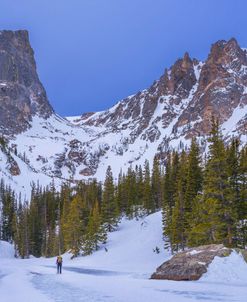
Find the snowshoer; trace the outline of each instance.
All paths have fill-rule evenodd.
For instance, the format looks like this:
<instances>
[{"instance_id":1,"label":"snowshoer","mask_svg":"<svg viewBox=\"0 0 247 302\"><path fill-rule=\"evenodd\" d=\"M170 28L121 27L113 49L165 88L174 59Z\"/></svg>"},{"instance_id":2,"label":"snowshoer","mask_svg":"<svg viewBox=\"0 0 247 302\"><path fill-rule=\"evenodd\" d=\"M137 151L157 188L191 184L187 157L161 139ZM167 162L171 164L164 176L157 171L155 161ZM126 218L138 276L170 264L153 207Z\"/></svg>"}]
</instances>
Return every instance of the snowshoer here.
<instances>
[{"instance_id":1,"label":"snowshoer","mask_svg":"<svg viewBox=\"0 0 247 302\"><path fill-rule=\"evenodd\" d=\"M58 256L56 261L57 267L57 273L59 274L60 273L61 275L62 271L62 264L63 260L61 256Z\"/></svg>"}]
</instances>

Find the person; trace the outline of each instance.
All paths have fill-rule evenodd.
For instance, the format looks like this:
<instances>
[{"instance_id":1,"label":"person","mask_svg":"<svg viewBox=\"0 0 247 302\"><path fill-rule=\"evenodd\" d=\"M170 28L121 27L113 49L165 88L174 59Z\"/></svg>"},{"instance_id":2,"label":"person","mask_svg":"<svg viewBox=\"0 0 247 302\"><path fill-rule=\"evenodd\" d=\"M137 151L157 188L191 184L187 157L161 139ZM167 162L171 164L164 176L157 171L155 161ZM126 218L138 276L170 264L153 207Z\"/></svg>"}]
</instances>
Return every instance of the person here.
<instances>
[{"instance_id":1,"label":"person","mask_svg":"<svg viewBox=\"0 0 247 302\"><path fill-rule=\"evenodd\" d=\"M59 274L60 273L61 275L62 271L62 264L63 260L61 256L58 256L56 261L57 267L57 273Z\"/></svg>"}]
</instances>

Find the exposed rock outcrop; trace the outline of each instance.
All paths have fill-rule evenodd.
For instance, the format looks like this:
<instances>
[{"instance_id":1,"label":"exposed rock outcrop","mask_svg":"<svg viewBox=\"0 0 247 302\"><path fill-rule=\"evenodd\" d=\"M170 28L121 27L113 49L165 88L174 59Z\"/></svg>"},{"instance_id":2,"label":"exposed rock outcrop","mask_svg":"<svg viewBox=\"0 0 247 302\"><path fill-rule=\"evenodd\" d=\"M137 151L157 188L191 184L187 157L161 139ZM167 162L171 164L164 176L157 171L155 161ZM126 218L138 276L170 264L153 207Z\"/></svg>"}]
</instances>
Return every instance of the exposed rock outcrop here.
<instances>
[{"instance_id":1,"label":"exposed rock outcrop","mask_svg":"<svg viewBox=\"0 0 247 302\"><path fill-rule=\"evenodd\" d=\"M12 176L17 176L21 174L20 168L19 167L17 163L13 158L14 157L9 156L8 161L8 167L9 171Z\"/></svg>"},{"instance_id":2,"label":"exposed rock outcrop","mask_svg":"<svg viewBox=\"0 0 247 302\"><path fill-rule=\"evenodd\" d=\"M200 279L203 274L207 272L207 268L216 256L221 257L225 257L230 255L232 251L231 249L225 247L221 244L217 245L213 243L212 245L200 246L177 254L157 268L156 272L150 277L153 279L162 279L179 281L196 280Z\"/></svg>"},{"instance_id":3,"label":"exposed rock outcrop","mask_svg":"<svg viewBox=\"0 0 247 302\"><path fill-rule=\"evenodd\" d=\"M27 31L23 30L17 31L0 31L0 130L2 134L17 134L27 129L31 125L29 124L35 114L46 118L50 116L53 110L47 99L46 93L38 77L36 70L36 64L34 58L34 53L30 45Z\"/></svg>"},{"instance_id":4,"label":"exposed rock outcrop","mask_svg":"<svg viewBox=\"0 0 247 302\"><path fill-rule=\"evenodd\" d=\"M221 40L212 45L208 58L203 62L190 58L189 54L185 53L184 57L176 61L151 87L123 100L108 110L99 113L83 115L80 121L76 120L77 124L102 128L99 137L106 136L110 133L124 132L128 128L128 143L135 144L137 140L149 143L158 143L157 152L162 159L171 145L178 147L181 141L185 141L194 136L205 138L210 133L212 116L218 118L221 125L229 120L238 107L241 111L241 121L232 128L235 136L247 136L247 113L244 118L242 112L246 112L247 100L247 52L240 47L234 38L227 41Z\"/></svg>"},{"instance_id":5,"label":"exposed rock outcrop","mask_svg":"<svg viewBox=\"0 0 247 302\"><path fill-rule=\"evenodd\" d=\"M232 39L228 41L219 41L212 45L210 53L207 59L201 69L200 76L198 82L198 86L193 98L188 106L180 116L175 126L177 132L180 128L189 123L194 125L191 129L187 129L186 134L187 137L197 134L204 135L210 131L212 114L213 115L218 118L221 124L228 120L237 106L242 106L247 105L247 95L245 89L247 85L247 60L246 51L241 49L235 39Z\"/></svg>"},{"instance_id":6,"label":"exposed rock outcrop","mask_svg":"<svg viewBox=\"0 0 247 302\"><path fill-rule=\"evenodd\" d=\"M96 178L102 181L108 165L112 166L114 178L121 171L126 172L129 166L142 165L146 159L152 162L155 156L164 163L168 153L173 149L180 151L189 147L191 137L197 136L202 153L207 150L207 139L210 129L210 120L212 115L217 116L223 129L226 140L233 135L238 136L244 144L247 138L247 52L239 46L235 38L228 41L219 41L213 44L207 59L203 62L191 58L187 52L169 68L165 70L164 74L148 88L120 101L116 105L105 111L85 114L79 117L64 119L54 113L47 99L45 91L37 75L33 51L29 43L27 31L0 31L0 136L6 136L9 146L14 145L20 154L25 154L26 160L22 162L31 170L47 176L64 179L73 178L77 180L88 178ZM11 174L16 175L21 172L13 162L7 166L5 161L1 168ZM30 128L32 119L35 119L35 125Z\"/></svg>"}]
</instances>

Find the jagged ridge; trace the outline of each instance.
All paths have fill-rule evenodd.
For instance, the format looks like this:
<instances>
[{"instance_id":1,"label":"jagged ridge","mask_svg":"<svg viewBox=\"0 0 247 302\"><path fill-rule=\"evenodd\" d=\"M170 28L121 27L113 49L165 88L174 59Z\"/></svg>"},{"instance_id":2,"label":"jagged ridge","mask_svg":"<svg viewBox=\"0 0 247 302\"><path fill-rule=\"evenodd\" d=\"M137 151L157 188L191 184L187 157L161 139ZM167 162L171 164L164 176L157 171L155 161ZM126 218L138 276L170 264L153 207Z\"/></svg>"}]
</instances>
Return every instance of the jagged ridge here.
<instances>
[{"instance_id":1,"label":"jagged ridge","mask_svg":"<svg viewBox=\"0 0 247 302\"><path fill-rule=\"evenodd\" d=\"M27 41L27 34L22 32L15 33L7 32L2 32L0 39L7 35L8 46L12 49L11 56L16 55L15 61L20 62L18 74L18 79L7 78L8 73L0 71L3 75L2 83L7 86L24 87L27 97L23 98L22 90L17 90L17 97L13 98L8 94L11 106L1 98L1 111L10 115L9 119L0 114L0 122L4 129L4 134L15 134L14 138L8 135L10 151L17 149L17 155L12 157L19 165L23 163L23 154L25 153L25 166L37 175L53 177L61 181L72 177L76 179L95 177L102 181L107 166L112 165L115 177L121 169L126 170L130 165L143 164L146 158L152 161L155 154L159 153L160 159L164 160L168 150L172 148L182 148L187 146L191 137L196 135L200 141L202 152L206 147L206 138L210 129L210 120L212 115L218 117L226 137L233 135L239 136L244 144L247 140L247 55L245 50L241 49L235 39L227 41L219 41L212 45L208 58L203 62L190 58L188 52L172 66L164 72L160 79L154 82L149 88L119 102L108 110L96 113L88 113L76 118L70 118L66 121L54 114L36 74L35 64L32 51ZM27 76L34 80L26 82L21 78L26 74L21 67L26 65ZM7 64L4 59L0 59L0 69ZM2 163L2 171L6 174L5 167ZM11 122L15 115L20 117ZM9 114L13 107L16 111ZM18 183L16 175L14 180Z\"/></svg>"}]
</instances>

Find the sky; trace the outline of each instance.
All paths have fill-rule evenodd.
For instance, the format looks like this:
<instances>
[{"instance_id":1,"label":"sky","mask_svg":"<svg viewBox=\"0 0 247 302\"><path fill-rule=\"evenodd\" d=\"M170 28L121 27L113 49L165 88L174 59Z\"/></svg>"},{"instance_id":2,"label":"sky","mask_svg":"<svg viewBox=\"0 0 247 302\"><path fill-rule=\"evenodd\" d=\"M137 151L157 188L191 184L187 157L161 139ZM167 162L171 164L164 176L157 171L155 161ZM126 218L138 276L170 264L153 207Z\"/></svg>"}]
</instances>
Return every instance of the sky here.
<instances>
[{"instance_id":1,"label":"sky","mask_svg":"<svg viewBox=\"0 0 247 302\"><path fill-rule=\"evenodd\" d=\"M35 53L35 57L39 76L47 92L49 100L56 112L63 116L79 115L85 112L99 111L107 109L120 100L128 96L148 87L163 74L165 68L170 66L187 51L191 56L203 60L207 57L211 44L221 39L229 39L234 36L242 47L247 47L247 20L246 16L247 8L247 0L75 0L0 0L0 29L28 29L31 43Z\"/></svg>"}]
</instances>

